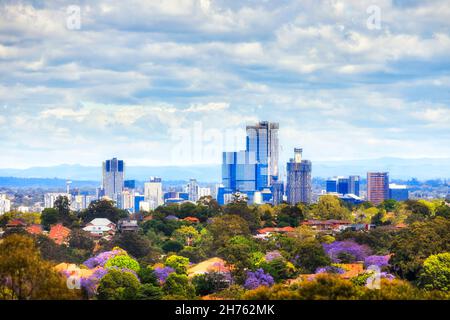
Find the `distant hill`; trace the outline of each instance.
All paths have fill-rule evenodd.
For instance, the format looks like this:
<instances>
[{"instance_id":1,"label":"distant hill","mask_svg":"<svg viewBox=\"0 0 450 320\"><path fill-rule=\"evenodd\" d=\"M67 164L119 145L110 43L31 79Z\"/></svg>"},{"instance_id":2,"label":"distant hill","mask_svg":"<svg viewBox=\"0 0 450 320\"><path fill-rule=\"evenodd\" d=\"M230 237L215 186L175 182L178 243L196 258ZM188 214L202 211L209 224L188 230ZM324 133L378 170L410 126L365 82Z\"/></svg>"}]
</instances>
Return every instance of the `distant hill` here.
<instances>
[{"instance_id":1,"label":"distant hill","mask_svg":"<svg viewBox=\"0 0 450 320\"><path fill-rule=\"evenodd\" d=\"M414 177L422 180L440 178L450 179L450 158L440 159L430 159L426 158L420 159L380 158L380 159L336 161L315 161L311 159L313 163L313 176L326 178L330 176L356 174L365 176L367 171L386 171L390 172L390 176L395 179L408 179ZM194 178L202 182L217 182L221 180L221 165L196 165L194 166L162 166L148 167L142 166L130 167L126 167L126 178L142 181L146 180L151 176L157 176L161 177L166 181L182 180L185 181ZM61 165L50 167L34 167L26 169L0 169L0 177L30 178L53 179L53 178L95 182L97 185L101 180L101 168L99 167L76 165ZM280 168L285 168L285 165L281 165Z\"/></svg>"}]
</instances>

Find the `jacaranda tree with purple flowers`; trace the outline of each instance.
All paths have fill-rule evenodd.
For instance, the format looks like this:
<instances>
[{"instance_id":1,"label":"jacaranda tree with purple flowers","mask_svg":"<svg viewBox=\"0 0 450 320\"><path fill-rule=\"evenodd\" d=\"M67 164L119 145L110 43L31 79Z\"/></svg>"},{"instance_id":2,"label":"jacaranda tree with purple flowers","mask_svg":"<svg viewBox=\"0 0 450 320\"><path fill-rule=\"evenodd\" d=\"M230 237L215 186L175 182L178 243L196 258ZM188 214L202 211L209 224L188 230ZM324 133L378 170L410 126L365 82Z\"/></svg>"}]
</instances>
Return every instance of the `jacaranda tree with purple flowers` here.
<instances>
[{"instance_id":1,"label":"jacaranda tree with purple flowers","mask_svg":"<svg viewBox=\"0 0 450 320\"><path fill-rule=\"evenodd\" d=\"M156 267L154 270L154 272L160 284L163 284L166 280L170 274L175 272L175 269L174 269L170 267Z\"/></svg>"},{"instance_id":2,"label":"jacaranda tree with purple flowers","mask_svg":"<svg viewBox=\"0 0 450 320\"><path fill-rule=\"evenodd\" d=\"M101 253L96 256L89 259L84 262L83 265L90 269L92 269L99 266L103 267L109 259L113 258L120 255L127 255L127 253L123 250L119 248L115 248L111 251L107 251Z\"/></svg>"},{"instance_id":3,"label":"jacaranda tree with purple flowers","mask_svg":"<svg viewBox=\"0 0 450 320\"><path fill-rule=\"evenodd\" d=\"M389 266L390 255L381 256L377 255L373 255L365 258L364 263L365 267L368 267L372 265L379 266L377 267L381 268Z\"/></svg>"},{"instance_id":4,"label":"jacaranda tree with purple flowers","mask_svg":"<svg viewBox=\"0 0 450 320\"><path fill-rule=\"evenodd\" d=\"M269 287L273 285L274 284L274 280L272 276L268 274L265 273L263 269L259 269L254 272L248 271L247 273L247 277L245 281L244 287L249 290L255 289L261 286L265 286Z\"/></svg>"},{"instance_id":5,"label":"jacaranda tree with purple flowers","mask_svg":"<svg viewBox=\"0 0 450 320\"><path fill-rule=\"evenodd\" d=\"M324 250L334 263L348 263L358 261L363 261L371 254L371 249L366 245L361 245L352 240L346 240L342 241L336 241L330 244L323 244Z\"/></svg>"}]
</instances>

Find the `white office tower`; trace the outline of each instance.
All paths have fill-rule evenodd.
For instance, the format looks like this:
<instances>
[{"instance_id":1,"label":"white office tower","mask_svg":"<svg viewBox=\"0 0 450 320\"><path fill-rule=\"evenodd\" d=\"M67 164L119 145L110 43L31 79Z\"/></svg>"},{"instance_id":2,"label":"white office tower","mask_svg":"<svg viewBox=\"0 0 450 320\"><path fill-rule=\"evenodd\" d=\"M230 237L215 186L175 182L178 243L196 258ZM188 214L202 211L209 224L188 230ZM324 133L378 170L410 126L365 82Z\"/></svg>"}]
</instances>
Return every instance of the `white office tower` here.
<instances>
[{"instance_id":1,"label":"white office tower","mask_svg":"<svg viewBox=\"0 0 450 320\"><path fill-rule=\"evenodd\" d=\"M198 192L198 197L199 199L203 197L211 196L212 195L211 190L210 188L204 187L199 187Z\"/></svg>"},{"instance_id":2,"label":"white office tower","mask_svg":"<svg viewBox=\"0 0 450 320\"><path fill-rule=\"evenodd\" d=\"M11 202L7 197L5 194L0 194L0 215L2 215L10 211L11 209Z\"/></svg>"},{"instance_id":3,"label":"white office tower","mask_svg":"<svg viewBox=\"0 0 450 320\"><path fill-rule=\"evenodd\" d=\"M196 202L198 201L199 197L199 186L196 180L197 179L190 179L189 183L187 184L186 191L188 193L188 197L189 201Z\"/></svg>"},{"instance_id":4,"label":"white office tower","mask_svg":"<svg viewBox=\"0 0 450 320\"><path fill-rule=\"evenodd\" d=\"M128 210L132 211L134 207L135 203L134 202L135 200L134 191L130 190L124 190L122 194L122 199L121 203L122 205L121 209Z\"/></svg>"},{"instance_id":5,"label":"white office tower","mask_svg":"<svg viewBox=\"0 0 450 320\"><path fill-rule=\"evenodd\" d=\"M73 201L71 202L71 206L70 206L73 211L80 211L86 209L86 196L84 195L77 195L73 197Z\"/></svg>"},{"instance_id":6,"label":"white office tower","mask_svg":"<svg viewBox=\"0 0 450 320\"><path fill-rule=\"evenodd\" d=\"M103 164L103 188L104 196L108 197L108 198L117 202L121 195L124 188L124 170L125 165L123 160L118 160L116 157L110 160L106 160Z\"/></svg>"},{"instance_id":7,"label":"white office tower","mask_svg":"<svg viewBox=\"0 0 450 320\"><path fill-rule=\"evenodd\" d=\"M44 208L52 208L54 207L54 203L58 197L62 196L63 197L67 197L71 202L71 197L69 194L65 193L46 193L44 196Z\"/></svg>"},{"instance_id":8,"label":"white office tower","mask_svg":"<svg viewBox=\"0 0 450 320\"><path fill-rule=\"evenodd\" d=\"M144 192L145 202L149 202L149 209L153 210L160 206L164 204L162 185L162 182L161 178L155 177L151 177L150 182L146 182L144 185Z\"/></svg>"}]
</instances>

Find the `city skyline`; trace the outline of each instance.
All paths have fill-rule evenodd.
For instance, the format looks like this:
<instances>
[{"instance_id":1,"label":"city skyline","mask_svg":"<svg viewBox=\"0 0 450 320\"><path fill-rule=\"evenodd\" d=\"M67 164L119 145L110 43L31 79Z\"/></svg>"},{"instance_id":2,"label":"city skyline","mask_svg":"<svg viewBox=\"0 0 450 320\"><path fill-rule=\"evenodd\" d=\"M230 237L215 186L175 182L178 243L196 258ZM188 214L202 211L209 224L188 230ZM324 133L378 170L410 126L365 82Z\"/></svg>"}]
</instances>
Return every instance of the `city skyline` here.
<instances>
[{"instance_id":1,"label":"city skyline","mask_svg":"<svg viewBox=\"0 0 450 320\"><path fill-rule=\"evenodd\" d=\"M403 158L449 158L450 87L448 57L450 42L448 24L449 8L443 0L423 3L400 1L356 1L352 2L328 1L241 2L177 0L165 5L161 2L135 6L112 1L79 4L80 16L79 27L71 25L67 10L73 3L69 1L41 2L25 1L6 1L0 5L0 67L3 75L0 79L0 148L6 151L0 160L0 168L22 168L68 164L94 165L113 156L126 159L130 166L171 164L180 166L181 158L171 154L175 147L184 144L179 137L187 133L211 138L215 130L233 132L239 128L245 135L244 125L266 119L280 123L281 163L285 163L296 145L304 146L307 158L315 161L361 159L374 159L380 156ZM187 164L221 163L220 151L212 157L206 155L184 159ZM369 4L380 9L380 28L367 28ZM245 143L230 146L230 150L244 150Z\"/></svg>"}]
</instances>

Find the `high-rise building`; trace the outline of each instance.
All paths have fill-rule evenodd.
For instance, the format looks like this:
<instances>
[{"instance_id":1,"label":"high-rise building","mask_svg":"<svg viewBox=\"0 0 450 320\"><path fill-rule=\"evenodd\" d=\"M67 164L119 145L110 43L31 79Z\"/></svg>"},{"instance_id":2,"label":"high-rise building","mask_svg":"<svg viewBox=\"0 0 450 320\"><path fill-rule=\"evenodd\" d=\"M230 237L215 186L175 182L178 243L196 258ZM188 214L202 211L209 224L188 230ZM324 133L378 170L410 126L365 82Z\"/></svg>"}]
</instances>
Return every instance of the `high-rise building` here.
<instances>
[{"instance_id":1,"label":"high-rise building","mask_svg":"<svg viewBox=\"0 0 450 320\"><path fill-rule=\"evenodd\" d=\"M117 202L122 193L124 186L124 161L114 158L110 160L106 160L103 164L103 195Z\"/></svg>"},{"instance_id":2,"label":"high-rise building","mask_svg":"<svg viewBox=\"0 0 450 320\"><path fill-rule=\"evenodd\" d=\"M337 186L338 182L338 178L336 177L334 177L327 180L326 181L326 192L329 193L337 193L338 188Z\"/></svg>"},{"instance_id":3,"label":"high-rise building","mask_svg":"<svg viewBox=\"0 0 450 320\"><path fill-rule=\"evenodd\" d=\"M54 203L58 197L62 196L63 197L67 197L71 202L71 197L69 194L65 193L46 193L44 196L44 208L52 208L54 207Z\"/></svg>"},{"instance_id":4,"label":"high-rise building","mask_svg":"<svg viewBox=\"0 0 450 320\"><path fill-rule=\"evenodd\" d=\"M150 177L150 182L146 182L144 185L144 191L145 201L150 203L150 209L155 209L159 206L163 205L164 203L163 196L164 196L162 188L162 182L161 178L155 177Z\"/></svg>"},{"instance_id":5,"label":"high-rise building","mask_svg":"<svg viewBox=\"0 0 450 320\"><path fill-rule=\"evenodd\" d=\"M337 193L342 194L344 195L349 193L349 178L339 177L337 183Z\"/></svg>"},{"instance_id":6,"label":"high-rise building","mask_svg":"<svg viewBox=\"0 0 450 320\"><path fill-rule=\"evenodd\" d=\"M246 144L246 150L249 152L254 152L256 161L260 166L256 178L257 190L262 190L263 188L270 187L274 181L278 180L279 170L278 164L279 156L279 142L278 137L279 123L271 123L267 121L262 121L254 125L250 125L246 126L247 139Z\"/></svg>"},{"instance_id":7,"label":"high-rise building","mask_svg":"<svg viewBox=\"0 0 450 320\"><path fill-rule=\"evenodd\" d=\"M276 181L272 184L271 188L272 194L272 204L275 206L281 204L283 200L284 190L284 186L283 182L277 181Z\"/></svg>"},{"instance_id":8,"label":"high-rise building","mask_svg":"<svg viewBox=\"0 0 450 320\"><path fill-rule=\"evenodd\" d=\"M360 176L354 175L347 178L340 176L332 177L334 178L329 178L326 182L326 193L336 193L344 195L349 194L353 194L359 197L359 186Z\"/></svg>"},{"instance_id":9,"label":"high-rise building","mask_svg":"<svg viewBox=\"0 0 450 320\"><path fill-rule=\"evenodd\" d=\"M203 197L211 196L212 195L211 190L211 188L205 187L199 187L198 192L198 197L199 199Z\"/></svg>"},{"instance_id":10,"label":"high-rise building","mask_svg":"<svg viewBox=\"0 0 450 320\"><path fill-rule=\"evenodd\" d=\"M134 197L134 212L136 213L142 210L140 204L144 202L145 202L145 196L136 194Z\"/></svg>"},{"instance_id":11,"label":"high-rise building","mask_svg":"<svg viewBox=\"0 0 450 320\"><path fill-rule=\"evenodd\" d=\"M353 175L349 176L349 183L348 192L349 194L353 194L359 197L360 193L360 176L358 175Z\"/></svg>"},{"instance_id":12,"label":"high-rise building","mask_svg":"<svg viewBox=\"0 0 450 320\"><path fill-rule=\"evenodd\" d=\"M124 183L124 188L131 190L137 189L136 188L136 180L125 180Z\"/></svg>"},{"instance_id":13,"label":"high-rise building","mask_svg":"<svg viewBox=\"0 0 450 320\"><path fill-rule=\"evenodd\" d=\"M239 191L243 192L250 191L257 191L256 184L257 186L256 178L258 167L255 158L255 152L239 151L237 152L223 152L222 177L222 182L225 189L230 189L234 191Z\"/></svg>"},{"instance_id":14,"label":"high-rise building","mask_svg":"<svg viewBox=\"0 0 450 320\"><path fill-rule=\"evenodd\" d=\"M312 178L311 173L312 169L312 165L311 161L302 159L302 149L296 148L294 150L295 154L294 158L290 160L287 164L287 185L286 187L287 199L290 204L294 205L298 203L310 203L312 195Z\"/></svg>"},{"instance_id":15,"label":"high-rise building","mask_svg":"<svg viewBox=\"0 0 450 320\"><path fill-rule=\"evenodd\" d=\"M11 202L6 195L7 194L0 194L0 215L2 215L10 211L11 209Z\"/></svg>"},{"instance_id":16,"label":"high-rise building","mask_svg":"<svg viewBox=\"0 0 450 320\"><path fill-rule=\"evenodd\" d=\"M196 202L198 201L199 197L199 186L196 179L190 179L190 180L186 187L186 191L189 195L189 201Z\"/></svg>"},{"instance_id":17,"label":"high-rise building","mask_svg":"<svg viewBox=\"0 0 450 320\"><path fill-rule=\"evenodd\" d=\"M389 174L386 172L367 172L367 200L372 203L376 205L380 204L380 203L389 198Z\"/></svg>"},{"instance_id":18,"label":"high-rise building","mask_svg":"<svg viewBox=\"0 0 450 320\"><path fill-rule=\"evenodd\" d=\"M239 192L245 194L247 199L251 204L255 192L266 190L263 196L268 197L267 190L271 190L272 184L278 181L279 171L278 162L279 154L279 150L278 134L279 124L265 121L246 127L247 136L246 141L246 150L234 152L224 152L222 166L222 180L223 188L221 193L217 195L219 203L223 203L225 201L219 198L227 194Z\"/></svg>"},{"instance_id":19,"label":"high-rise building","mask_svg":"<svg viewBox=\"0 0 450 320\"><path fill-rule=\"evenodd\" d=\"M395 200L398 201L405 201L409 199L409 191L407 186L405 185L389 184L389 199Z\"/></svg>"}]
</instances>

